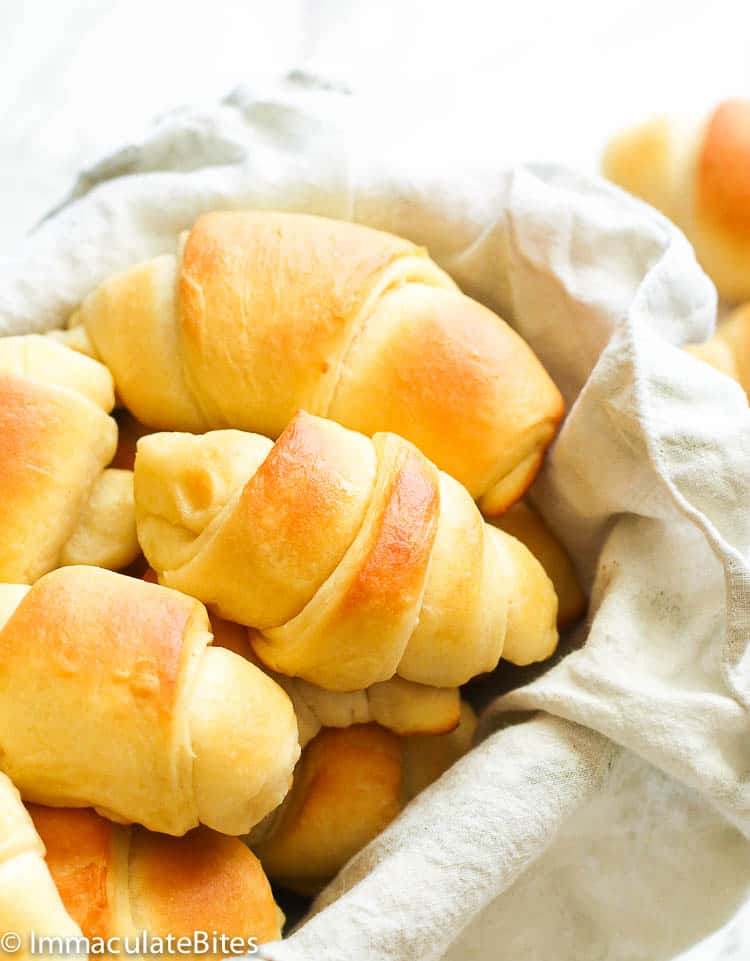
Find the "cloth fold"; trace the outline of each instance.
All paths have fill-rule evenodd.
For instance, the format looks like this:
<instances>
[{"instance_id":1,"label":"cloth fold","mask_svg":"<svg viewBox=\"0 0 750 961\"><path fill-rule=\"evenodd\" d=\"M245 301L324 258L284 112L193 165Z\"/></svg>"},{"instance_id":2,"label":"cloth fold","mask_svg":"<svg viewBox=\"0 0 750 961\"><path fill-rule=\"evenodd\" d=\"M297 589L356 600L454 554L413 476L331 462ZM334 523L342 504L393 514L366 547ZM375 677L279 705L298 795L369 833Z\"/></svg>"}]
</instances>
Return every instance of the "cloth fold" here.
<instances>
[{"instance_id":1,"label":"cloth fold","mask_svg":"<svg viewBox=\"0 0 750 961\"><path fill-rule=\"evenodd\" d=\"M370 224L424 244L465 291L502 314L531 344L564 392L569 414L531 497L570 549L593 599L588 623L536 680L495 699L484 713L481 742L343 869L290 938L261 949L266 961L429 961L493 957L499 961L666 961L706 937L707 950L749 892L750 793L747 782L748 704L748 551L750 544L750 416L741 389L678 348L711 334L716 296L681 234L656 212L600 181L548 166L504 167L502 143L478 162L468 142L443 159L446 117L421 118L424 138L403 148L390 134L385 113L370 118L346 91L300 73L266 87L238 90L213 109L183 110L162 119L143 143L131 145L82 174L70 197L0 267L0 334L58 327L86 293L111 272L175 247L177 234L206 209L256 207L306 211ZM738 921L720 947L744 944ZM498 695L508 688L502 665L494 684Z\"/></svg>"}]
</instances>

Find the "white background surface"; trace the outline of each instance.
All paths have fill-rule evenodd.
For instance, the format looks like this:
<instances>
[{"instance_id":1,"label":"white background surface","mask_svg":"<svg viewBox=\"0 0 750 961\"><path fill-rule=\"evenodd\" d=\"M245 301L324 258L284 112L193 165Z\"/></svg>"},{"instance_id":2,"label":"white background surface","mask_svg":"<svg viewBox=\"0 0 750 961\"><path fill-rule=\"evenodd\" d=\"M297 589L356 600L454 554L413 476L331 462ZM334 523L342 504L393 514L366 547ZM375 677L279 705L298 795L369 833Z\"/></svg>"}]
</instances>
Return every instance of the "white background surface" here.
<instances>
[{"instance_id":1,"label":"white background surface","mask_svg":"<svg viewBox=\"0 0 750 961\"><path fill-rule=\"evenodd\" d=\"M659 109L693 110L724 94L750 89L750 3L746 0L523 0L431 0L104 0L0 0L0 210L0 253L12 252L15 241L67 191L76 172L111 148L138 136L153 115L182 104L213 99L254 75L302 66L326 72L350 83L399 117L405 137L415 137L436 103L445 115L447 152L461 138L454 128L463 124L505 137L509 159L556 159L594 170L603 139L619 124Z\"/></svg>"},{"instance_id":2,"label":"white background surface","mask_svg":"<svg viewBox=\"0 0 750 961\"><path fill-rule=\"evenodd\" d=\"M418 138L421 126L443 114L446 134L442 147L448 154L461 139L461 129L482 129L490 140L502 137L509 159L559 160L594 171L606 136L621 124L658 110L696 111L725 94L750 93L750 0L630 0L557 3L552 0L424 2L401 0L275 0L268 2L120 0L0 0L0 123L2 150L0 169L0 254L13 252L15 242L69 189L76 172L109 150L139 136L154 115L182 104L214 99L234 86L263 73L302 66L346 81L397 117L404 139ZM690 959L718 957L708 946Z\"/></svg>"}]
</instances>

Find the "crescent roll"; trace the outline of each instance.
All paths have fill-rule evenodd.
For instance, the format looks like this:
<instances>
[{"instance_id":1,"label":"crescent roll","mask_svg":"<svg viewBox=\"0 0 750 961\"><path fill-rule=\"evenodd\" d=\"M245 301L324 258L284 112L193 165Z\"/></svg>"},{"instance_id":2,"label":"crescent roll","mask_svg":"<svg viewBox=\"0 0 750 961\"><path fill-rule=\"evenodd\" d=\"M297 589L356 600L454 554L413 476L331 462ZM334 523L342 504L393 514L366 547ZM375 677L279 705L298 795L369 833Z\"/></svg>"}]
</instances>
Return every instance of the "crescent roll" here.
<instances>
[{"instance_id":1,"label":"crescent roll","mask_svg":"<svg viewBox=\"0 0 750 961\"><path fill-rule=\"evenodd\" d=\"M465 701L462 705L460 726L450 734L401 738L375 724L359 725L342 729L323 729L305 749L295 771L293 787L284 803L253 831L248 839L271 879L294 891L312 896L333 877L347 861L387 826L400 812L409 800L439 777L456 760L469 749L476 725L476 715Z\"/></svg>"},{"instance_id":2,"label":"crescent roll","mask_svg":"<svg viewBox=\"0 0 750 961\"><path fill-rule=\"evenodd\" d=\"M324 728L341 728L373 722L400 736L410 736L445 733L454 729L460 721L460 693L458 688L438 688L407 681L397 675L363 690L347 692L326 690L302 679L271 673L272 678L287 692L294 707L298 725L300 744L302 748Z\"/></svg>"},{"instance_id":3,"label":"crescent roll","mask_svg":"<svg viewBox=\"0 0 750 961\"><path fill-rule=\"evenodd\" d=\"M90 351L112 370L120 397L138 419L153 428L199 432L230 427L277 437L299 407L369 435L382 431L399 432L466 487L487 513L500 513L532 483L564 410L561 395L529 347L502 319L462 293L422 248L393 235L354 224L298 214L248 211L210 213L199 218L175 254L164 255L112 277L91 294L72 318L71 346Z\"/></svg>"},{"instance_id":4,"label":"crescent roll","mask_svg":"<svg viewBox=\"0 0 750 961\"><path fill-rule=\"evenodd\" d=\"M327 420L299 412L275 444L260 435L222 430L199 436L182 433L155 433L139 440L135 468L136 516L140 547L162 583L203 600L213 612L254 629L251 638L255 654L269 669L336 691L360 690L397 675L408 680L437 687L456 687L477 674L494 669L502 653L516 664L549 657L557 643L555 590L540 564L518 540L485 523L465 488L430 463L412 444L393 434L377 434L372 439Z\"/></svg>"},{"instance_id":5,"label":"crescent roll","mask_svg":"<svg viewBox=\"0 0 750 961\"><path fill-rule=\"evenodd\" d=\"M284 798L299 751L295 716L288 696L258 668L230 651L213 647L206 609L193 599L163 587L96 568L78 566L59 569L41 578L30 588L0 584L0 768L13 780L25 800L58 807L93 807L115 821L136 822L168 834L181 835L201 823L227 834L244 834Z\"/></svg>"},{"instance_id":6,"label":"crescent roll","mask_svg":"<svg viewBox=\"0 0 750 961\"><path fill-rule=\"evenodd\" d=\"M0 581L29 583L61 564L85 563L114 568L127 566L139 554L135 533L132 472L121 470L104 470L114 455L117 442L117 424L108 414L114 403L112 377L103 365L43 337L30 335L0 339L0 527L3 536L0 554Z\"/></svg>"},{"instance_id":7,"label":"crescent roll","mask_svg":"<svg viewBox=\"0 0 750 961\"><path fill-rule=\"evenodd\" d=\"M19 950L12 956L26 961L33 957L30 941L32 932L38 937L76 938L81 936L81 931L66 910L45 862L45 848L15 787L4 774L0 774L0 933L12 932L20 937ZM65 955L46 955L53 958Z\"/></svg>"},{"instance_id":8,"label":"crescent roll","mask_svg":"<svg viewBox=\"0 0 750 961\"><path fill-rule=\"evenodd\" d=\"M617 135L606 148L603 165L605 176L659 209L680 227L694 246L698 259L717 287L722 297L733 302L750 300L750 98L723 101L709 116L689 121L668 117L659 117Z\"/></svg>"},{"instance_id":9,"label":"crescent roll","mask_svg":"<svg viewBox=\"0 0 750 961\"><path fill-rule=\"evenodd\" d=\"M88 809L59 809L30 805L29 811L46 850L46 863L65 907L87 938L134 938L146 931L150 937L192 937L197 931L244 939L245 950L216 952L223 955L246 953L251 937L259 944L280 938L283 916L275 904L269 882L256 856L239 840L200 827L179 838L150 833L141 827L116 825Z\"/></svg>"}]
</instances>

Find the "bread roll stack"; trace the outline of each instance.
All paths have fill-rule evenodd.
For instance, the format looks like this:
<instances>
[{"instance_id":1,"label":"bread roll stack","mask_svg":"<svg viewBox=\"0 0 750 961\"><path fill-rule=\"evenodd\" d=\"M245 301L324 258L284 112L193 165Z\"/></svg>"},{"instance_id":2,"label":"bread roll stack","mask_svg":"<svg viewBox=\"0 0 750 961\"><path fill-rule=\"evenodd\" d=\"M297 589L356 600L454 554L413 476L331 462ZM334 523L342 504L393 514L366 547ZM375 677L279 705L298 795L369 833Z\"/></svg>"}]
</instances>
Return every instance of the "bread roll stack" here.
<instances>
[{"instance_id":1,"label":"bread roll stack","mask_svg":"<svg viewBox=\"0 0 750 961\"><path fill-rule=\"evenodd\" d=\"M497 315L463 294L422 248L379 230L303 215L248 210L205 214L168 253L108 279L84 300L65 333L0 341L0 929L85 937L189 936L199 929L245 940L207 953L240 954L280 935L281 918L259 860L239 838L247 837L273 879L296 891L313 894L469 747L477 720L458 687L505 660L522 665L549 658L557 645L558 585L562 624L578 616L584 603L568 558L533 511L512 507L534 480L563 413L562 397L530 347ZM506 517L488 525L479 511Z\"/></svg>"}]
</instances>

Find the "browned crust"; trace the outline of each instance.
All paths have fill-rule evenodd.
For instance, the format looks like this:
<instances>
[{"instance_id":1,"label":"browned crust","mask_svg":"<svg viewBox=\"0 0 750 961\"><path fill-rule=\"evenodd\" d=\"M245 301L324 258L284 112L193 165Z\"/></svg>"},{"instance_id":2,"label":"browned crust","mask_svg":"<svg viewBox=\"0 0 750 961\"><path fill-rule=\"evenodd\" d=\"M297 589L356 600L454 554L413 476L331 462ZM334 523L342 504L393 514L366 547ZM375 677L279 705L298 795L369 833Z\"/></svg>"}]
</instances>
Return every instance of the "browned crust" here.
<instances>
[{"instance_id":1,"label":"browned crust","mask_svg":"<svg viewBox=\"0 0 750 961\"><path fill-rule=\"evenodd\" d=\"M307 746L297 767L291 794L269 839L260 850L261 859L270 877L301 893L311 894L336 873L345 862L381 831L398 815L402 805L402 746L399 738L374 723L341 729L325 728Z\"/></svg>"},{"instance_id":2,"label":"browned crust","mask_svg":"<svg viewBox=\"0 0 750 961\"><path fill-rule=\"evenodd\" d=\"M274 526L274 542L286 545L286 553L292 557L308 555L311 546L326 540L325 527L335 515L346 495L340 474L334 471L328 448L328 436L318 429L317 422L302 412L298 412L280 436L258 469L245 486L234 512L238 524L255 538L262 537L264 528ZM339 558L322 573L326 577Z\"/></svg>"},{"instance_id":3,"label":"browned crust","mask_svg":"<svg viewBox=\"0 0 750 961\"><path fill-rule=\"evenodd\" d=\"M750 234L750 100L737 99L726 101L719 105L710 118L698 161L697 184L697 207L702 215L727 231L747 239Z\"/></svg>"},{"instance_id":4,"label":"browned crust","mask_svg":"<svg viewBox=\"0 0 750 961\"><path fill-rule=\"evenodd\" d=\"M90 567L71 567L52 572L37 582L13 614L0 634L0 659L4 665L28 663L28 641L35 637L37 646L43 644L48 672L66 680L78 676L84 691L105 684L128 688L132 701L141 711L150 710L155 722L169 725L177 698L184 636L197 602L174 592L114 573Z\"/></svg>"},{"instance_id":5,"label":"browned crust","mask_svg":"<svg viewBox=\"0 0 750 961\"><path fill-rule=\"evenodd\" d=\"M0 373L0 527L3 533L3 553L0 559L1 580L32 582L59 562L59 553L71 532L90 485L109 459L115 434L113 421L100 409L81 396L65 389L9 374Z\"/></svg>"},{"instance_id":6,"label":"browned crust","mask_svg":"<svg viewBox=\"0 0 750 961\"><path fill-rule=\"evenodd\" d=\"M1 517L6 514L12 519L12 512L24 503L27 507L51 484L47 463L49 443L54 443L57 434L64 429L65 409L59 400L60 394L55 388L50 388L28 379L0 373L0 487L2 491ZM4 533L8 535L3 523Z\"/></svg>"},{"instance_id":7,"label":"browned crust","mask_svg":"<svg viewBox=\"0 0 750 961\"><path fill-rule=\"evenodd\" d=\"M195 931L217 932L231 937L256 938L260 944L280 937L279 915L268 880L257 858L238 840L201 827L182 838L153 834L138 828L134 829L131 844L131 893L135 925L143 924L153 935L189 936Z\"/></svg>"},{"instance_id":8,"label":"browned crust","mask_svg":"<svg viewBox=\"0 0 750 961\"><path fill-rule=\"evenodd\" d=\"M140 828L121 828L89 809L58 809L29 804L29 811L47 852L46 861L65 908L88 938L129 934L121 928L128 911L137 930L146 930L154 936L189 936L195 931L217 932L231 937L256 938L260 944L280 937L279 916L267 878L257 858L238 840L201 827L180 838L154 834ZM129 853L122 863L129 868L129 878L116 874L115 840L118 832ZM118 903L125 913L119 918L116 912ZM127 883L127 890L117 888Z\"/></svg>"},{"instance_id":9,"label":"browned crust","mask_svg":"<svg viewBox=\"0 0 750 961\"><path fill-rule=\"evenodd\" d=\"M191 380L211 423L223 424L237 408L230 396L241 390L247 419L233 425L277 436L299 405L321 414L325 410L315 403L322 380L335 382L336 367L349 337L349 326L385 267L400 256L422 253L406 240L358 225L305 215L266 211L213 212L199 217L189 234L184 249L179 284L181 336ZM232 364L226 362L227 341L232 340Z\"/></svg>"},{"instance_id":10,"label":"browned crust","mask_svg":"<svg viewBox=\"0 0 750 961\"><path fill-rule=\"evenodd\" d=\"M340 611L341 616L367 620L369 610L399 614L407 607L413 604L423 588L436 534L440 505L438 488L433 468L412 445L405 445L402 459L392 479L389 495L379 522L377 533L343 601Z\"/></svg>"},{"instance_id":11,"label":"browned crust","mask_svg":"<svg viewBox=\"0 0 750 961\"><path fill-rule=\"evenodd\" d=\"M90 809L58 809L28 804L29 812L46 849L46 861L55 884L66 909L86 937L108 938L115 933L114 864L113 842L116 827Z\"/></svg>"},{"instance_id":12,"label":"browned crust","mask_svg":"<svg viewBox=\"0 0 750 961\"><path fill-rule=\"evenodd\" d=\"M411 283L384 294L347 362L351 371L339 386L328 416L368 435L389 430L410 440L434 462L465 485L475 499L483 495L538 447L539 464L564 412L563 398L528 344L496 314L460 292Z\"/></svg>"}]
</instances>

